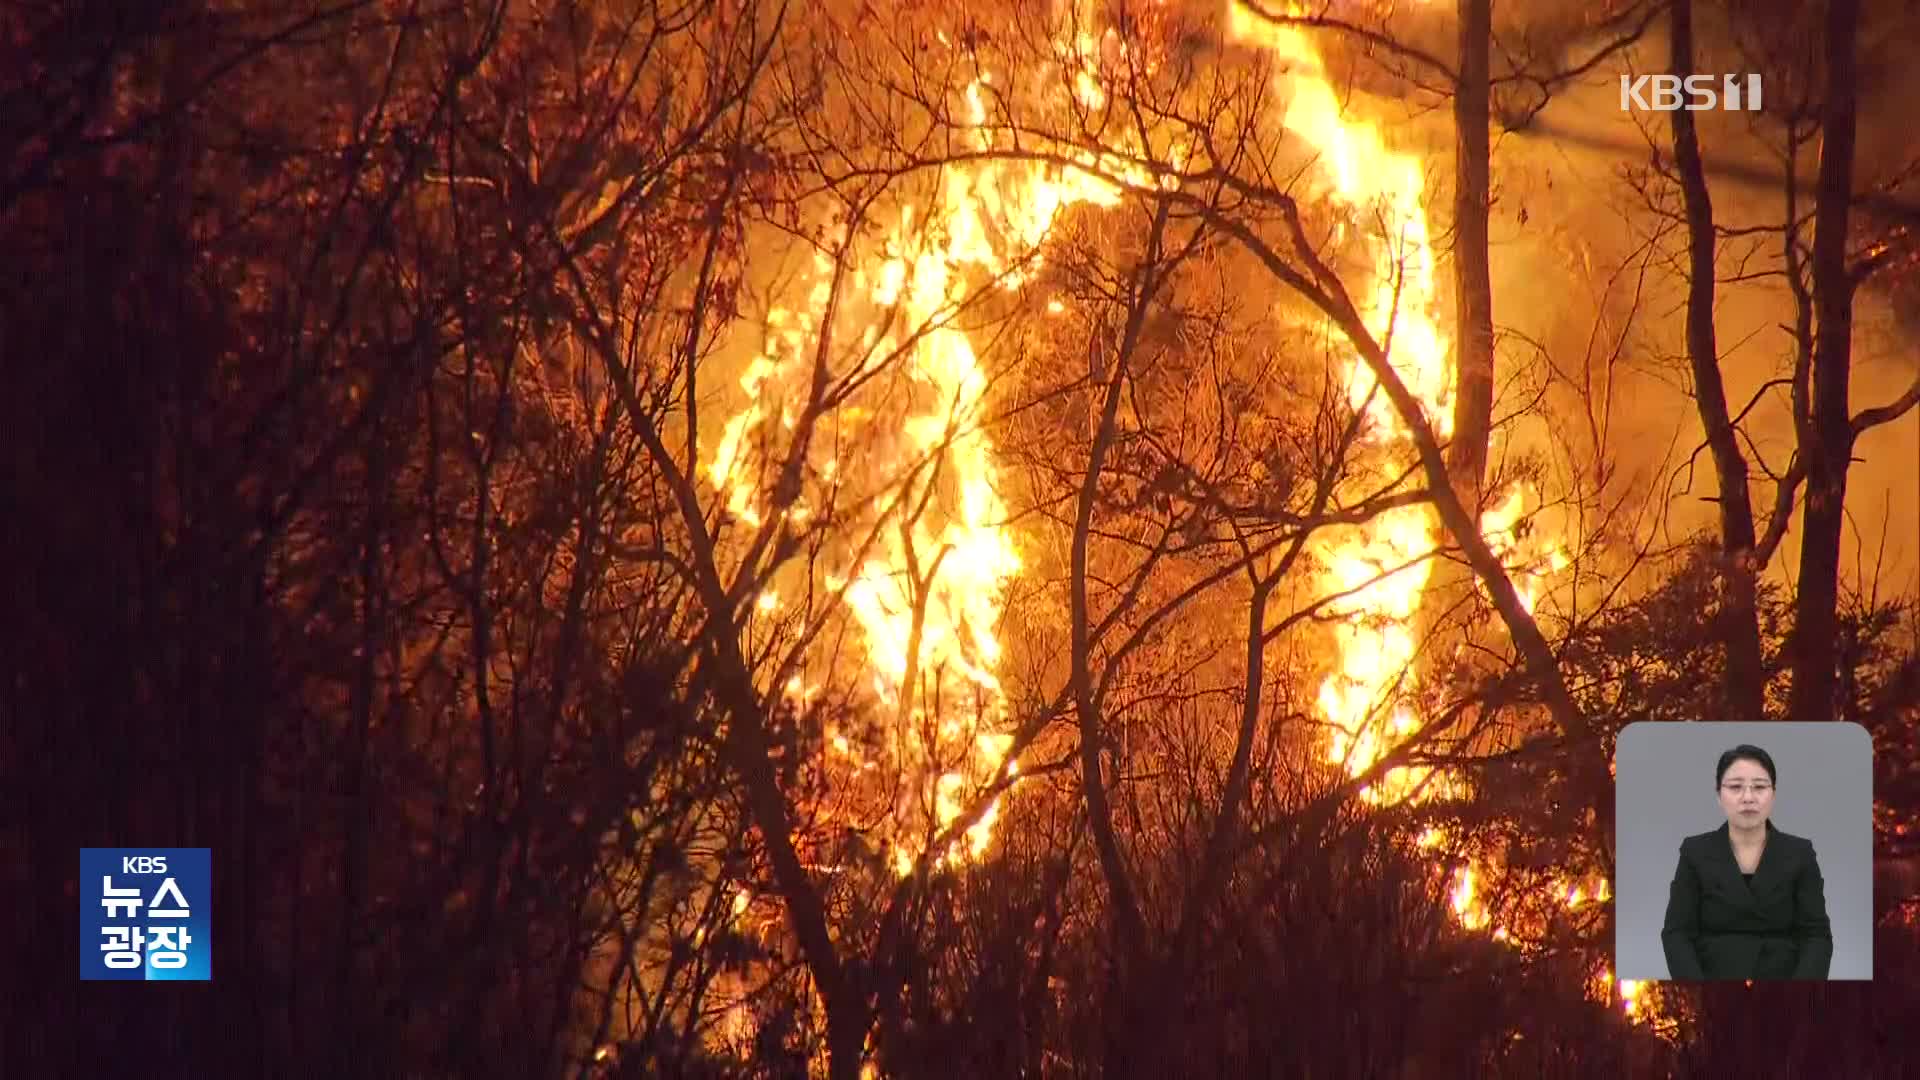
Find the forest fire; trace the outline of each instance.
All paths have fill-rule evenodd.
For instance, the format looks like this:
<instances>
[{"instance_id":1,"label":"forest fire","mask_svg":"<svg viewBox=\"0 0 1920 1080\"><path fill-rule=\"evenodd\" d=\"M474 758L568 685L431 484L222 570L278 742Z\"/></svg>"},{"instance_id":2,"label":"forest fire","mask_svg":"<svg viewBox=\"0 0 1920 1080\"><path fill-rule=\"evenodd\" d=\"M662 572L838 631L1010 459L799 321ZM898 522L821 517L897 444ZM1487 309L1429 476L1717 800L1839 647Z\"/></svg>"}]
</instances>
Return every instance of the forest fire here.
<instances>
[{"instance_id":1,"label":"forest fire","mask_svg":"<svg viewBox=\"0 0 1920 1080\"><path fill-rule=\"evenodd\" d=\"M998 678L1000 598L1021 569L985 423L987 385L973 344L955 318L981 280L1012 291L1039 267L1039 250L1062 210L1075 205L1114 206L1125 192L1091 160L1087 172L1012 158L948 167L926 205L904 205L884 238L863 248L848 244L852 298L836 295L835 258L817 251L806 303L768 311L768 350L749 364L741 381L749 403L724 426L709 472L735 515L758 527L771 502L772 465L752 449L779 445L754 429L776 421L789 431L822 335L861 327L867 357L903 350L911 357L911 404L848 405L843 417L867 439L891 423L881 442L900 445L906 473L881 477L879 509L847 525L870 533L875 551L824 578L827 589L840 592L864 632L876 700L899 731L861 751L836 732L831 742L854 774L898 771L912 778L884 833L896 874L911 874L927 840L961 817L973 793L1000 775L1010 743ZM1373 269L1363 313L1442 438L1450 433L1454 374L1437 304L1436 260L1425 208L1427 176L1419 155L1391 148L1376 124L1347 115L1305 33L1260 19L1230 1L1225 24L1232 38L1268 51L1283 64L1284 126L1314 153L1327 196L1360 224ZM1420 648L1414 631L1441 536L1430 510L1417 505L1391 509L1317 543L1326 592L1347 597L1332 610L1337 660L1320 688L1319 706L1330 727L1326 758L1358 777L1425 723L1403 697ZM1545 576L1564 563L1554 538L1513 539L1525 503L1515 489L1482 517L1483 533L1524 575L1523 599L1530 609ZM1371 446L1392 461L1411 456L1406 428L1357 355L1349 351L1346 381L1351 405L1366 408ZM1461 777L1427 768L1395 767L1360 791L1375 806L1470 794ZM1108 98L1095 73L1100 41L1084 31L1059 54L1083 60L1065 81L1082 105L1096 108ZM1465 928L1490 926L1469 865L1454 873L1450 901ZM935 863L984 855L1000 808L997 798L951 849L933 854ZM985 72L964 89L965 106L981 151L995 149L982 94L994 76ZM831 489L846 476L830 447L819 447L816 468ZM928 689L928 673L952 675L972 696ZM1123 178L1143 187L1154 180L1140 169L1121 167ZM787 510L802 521L810 509L802 497Z\"/></svg>"},{"instance_id":2,"label":"forest fire","mask_svg":"<svg viewBox=\"0 0 1920 1080\"><path fill-rule=\"evenodd\" d=\"M1391 344L1390 356L1443 438L1451 427L1452 370L1436 307L1435 262L1424 204L1426 178L1418 156L1389 149L1375 124L1349 118L1323 74L1320 54L1302 32L1265 21L1229 2L1229 28L1236 37L1262 46L1287 64L1285 127L1313 148L1333 199L1350 210L1357 221L1375 223L1366 237L1372 259L1372 283L1363 312L1377 337ZM1328 592L1353 595L1338 613L1347 617L1335 628L1339 661L1320 689L1319 704L1332 728L1327 757L1357 776L1416 729L1416 720L1396 698L1417 651L1412 628L1430 576L1438 535L1430 512L1418 506L1390 510L1324 547ZM1405 458L1405 425L1381 395L1361 359L1349 351L1346 381L1353 406L1367 406L1373 441ZM1366 791L1368 799L1390 802L1426 784L1430 778L1420 770L1398 768Z\"/></svg>"},{"instance_id":3,"label":"forest fire","mask_svg":"<svg viewBox=\"0 0 1920 1080\"><path fill-rule=\"evenodd\" d=\"M955 319L982 280L1011 292L1039 268L1039 250L1062 210L1075 205L1114 206L1125 194L1093 158L1086 172L1011 158L947 167L927 203L904 205L884 238L860 248L848 242L852 297L837 295L836 258L816 251L807 302L768 311L769 349L750 363L741 381L749 403L726 424L709 471L736 516L758 527L771 504L773 467L752 448L779 445L754 429L776 420L789 431L822 335L860 330L866 357L904 351L910 356L910 407L882 401L843 408L850 426L901 449L906 472L879 478L877 510L847 523L870 536L870 554L826 576L863 628L875 700L898 730L859 749L841 732L830 741L854 777L873 772L911 777L882 830L896 874L911 874L929 839L961 817L974 793L1000 776L1011 741L998 679L1000 598L1021 569L985 423L987 385L973 344ZM1437 302L1436 260L1425 208L1427 176L1419 155L1391 148L1376 124L1349 116L1325 77L1319 52L1303 33L1259 19L1229 1L1227 32L1283 62L1284 125L1316 156L1326 196L1360 225L1373 269L1363 313L1440 436L1450 434L1454 372ZM1317 543L1325 592L1348 597L1332 611L1337 660L1320 688L1319 706L1329 726L1326 758L1358 777L1425 723L1404 696L1421 644L1414 635L1441 536L1430 510L1417 505L1391 509ZM1523 600L1531 610L1543 578L1564 563L1557 539L1513 536L1524 511L1524 493L1515 489L1482 517L1482 532L1523 575ZM1391 461L1410 457L1407 429L1357 355L1347 352L1349 402L1367 411L1370 446ZM1396 766L1360 791L1370 805L1469 795L1461 777L1425 768ZM1096 108L1108 98L1093 63L1102 43L1084 30L1059 55L1081 60L1062 80L1084 107ZM1470 865L1455 871L1449 897L1463 927L1510 939L1512 928L1491 926ZM934 864L985 854L1000 810L998 798ZM994 76L983 72L963 93L979 149L996 148L982 94ZM813 451L831 502L848 474L829 446ZM1136 167L1120 167L1123 179L1144 187L1154 179ZM810 510L803 496L787 511L802 519ZM957 681L942 691L928 683L929 674ZM1592 893L1569 887L1570 908Z\"/></svg>"},{"instance_id":4,"label":"forest fire","mask_svg":"<svg viewBox=\"0 0 1920 1080\"><path fill-rule=\"evenodd\" d=\"M183 1074L763 1077L1676 1075L1691 1072L1880 1075L1920 992L1920 737L1910 438L1920 423L1907 85L1875 52L1920 32L1892 3L1727 8L1711 1L1068 0L944 6L916 0L510 0L477 6L192 0L91 19L63 4L0 8L0 87L15 144L0 160L0 244L19 266L0 298L15 547L1 565L20 613L0 748L27 827L1 827L23 964L46 984L18 1072L104 1076L131 1040ZM1738 117L1618 110L1616 76L1731 68L1765 73L1766 102ZM208 980L164 1009L128 1009L144 982ZM1873 978L1855 989L1760 984Z\"/></svg>"},{"instance_id":5,"label":"forest fire","mask_svg":"<svg viewBox=\"0 0 1920 1080\"><path fill-rule=\"evenodd\" d=\"M1005 704L995 672L1002 650L995 634L1006 584L1021 570L985 424L987 382L968 334L954 323L982 279L1010 292L1040 265L1036 251L1062 210L1078 204L1114 205L1123 191L1095 173L1011 159L948 167L926 205L905 204L882 240L847 248L853 297L835 296L835 260L816 252L813 290L803 310L772 309L767 317L777 350L752 361L742 382L751 403L727 423L709 472L737 515L758 526L770 492L756 486L769 464L751 459L754 428L778 417L790 429L792 396L814 363L820 334L859 326L865 358L904 353L910 359L906 406L885 397L843 407L841 418L867 438L897 449L901 470L873 476L878 509L847 522L850 530L869 532L872 551L825 576L824 587L841 595L864 631L876 699L898 730L861 754L841 735L834 741L857 773L880 767L912 778L883 830L896 873L909 875L929 839L959 819L980 787L1018 769L1005 759L1013 737L1003 731ZM997 798L949 850L935 853L934 863L981 856L990 842L999 807ZM982 93L993 77L984 72L963 95L979 150L994 149ZM822 446L816 468L831 489L847 470ZM1074 73L1076 92L1090 100L1099 93L1087 72Z\"/></svg>"},{"instance_id":6,"label":"forest fire","mask_svg":"<svg viewBox=\"0 0 1920 1080\"><path fill-rule=\"evenodd\" d=\"M1363 312L1379 340L1391 343L1390 358L1420 402L1433 429L1443 438L1451 433L1454 373L1437 303L1434 253L1425 210L1426 173L1419 155L1390 148L1376 124L1349 116L1324 76L1322 56L1303 32L1259 18L1229 0L1229 27L1237 38L1258 44L1286 62L1286 128L1313 147L1332 199L1351 209L1355 220L1376 223L1368 237L1373 259L1372 286ZM1335 629L1339 660L1320 690L1319 705L1331 728L1327 758L1358 777L1420 729L1424 721L1402 697L1420 649L1413 625L1423 605L1441 532L1426 507L1391 509L1325 548L1326 592L1349 596ZM1531 611L1548 576L1566 566L1562 539L1535 534L1522 541L1515 534L1526 504L1517 488L1481 517L1480 526L1497 553L1523 575L1522 602ZM1392 767L1359 793L1370 804L1467 797L1469 789L1463 778L1427 767ZM1357 356L1350 355L1348 381L1353 404L1367 403L1375 441L1402 458L1411 456L1404 423L1375 390L1375 381ZM1451 873L1450 904L1463 927L1512 941L1515 928L1494 925L1476 885L1481 871L1468 864ZM1566 907L1608 898L1605 883L1564 886ZM1620 985L1623 1008L1637 1014L1636 990L1631 982ZM1419 846L1432 849L1442 838L1430 832Z\"/></svg>"}]
</instances>

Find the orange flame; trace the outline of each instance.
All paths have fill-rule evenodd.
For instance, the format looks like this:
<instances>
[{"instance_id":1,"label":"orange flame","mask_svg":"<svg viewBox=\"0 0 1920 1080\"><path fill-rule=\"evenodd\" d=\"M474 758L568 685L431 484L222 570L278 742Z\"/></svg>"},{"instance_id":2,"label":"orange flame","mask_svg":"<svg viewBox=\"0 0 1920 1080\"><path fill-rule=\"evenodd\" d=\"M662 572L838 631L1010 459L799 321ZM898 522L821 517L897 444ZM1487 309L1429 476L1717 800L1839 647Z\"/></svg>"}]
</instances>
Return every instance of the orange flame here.
<instances>
[{"instance_id":1,"label":"orange flame","mask_svg":"<svg viewBox=\"0 0 1920 1080\"><path fill-rule=\"evenodd\" d=\"M1316 151L1331 201L1348 208L1354 219L1381 222L1368 236L1374 275L1361 312L1440 439L1451 435L1453 374L1449 342L1440 327L1435 285L1435 258L1423 203L1425 177L1419 156L1393 149L1376 125L1344 116L1319 54L1302 32L1263 20L1228 0L1228 27L1234 39L1262 46L1285 64L1279 78L1289 99L1284 127ZM1438 539L1437 525L1423 506L1389 511L1325 547L1320 556L1329 592L1349 593L1335 636L1339 660L1321 687L1318 703L1332 730L1326 757L1357 777L1422 726L1398 689L1417 651L1411 623L1423 600ZM1480 529L1502 562L1519 562L1513 575L1524 607L1533 612L1552 575L1569 565L1564 548L1550 537L1521 535L1526 503L1518 489L1481 516ZM1366 403L1374 444L1404 460L1412 451L1402 418L1374 391L1374 379L1358 354L1350 354L1346 377L1352 404ZM1426 768L1397 767L1363 789L1360 796L1374 804L1465 795L1464 781ZM1496 922L1479 887L1489 868L1468 865L1451 872L1446 896L1460 926L1512 942L1513 928ZM1557 884L1559 899L1569 910L1611 899L1605 880ZM1622 1007L1630 1016L1643 1017L1642 985L1627 980L1618 986ZM1421 850L1441 850L1448 840L1443 830L1429 828L1415 842Z\"/></svg>"},{"instance_id":2,"label":"orange flame","mask_svg":"<svg viewBox=\"0 0 1920 1080\"><path fill-rule=\"evenodd\" d=\"M885 762L854 760L856 771L881 766L914 776L886 840L894 870L905 876L924 852L924 836L960 821L988 780L1015 773L997 670L1003 653L996 632L1005 587L1022 569L999 488L985 414L988 382L971 340L953 318L985 280L1013 290L1039 265L1038 249L1062 211L1077 204L1117 206L1123 190L1093 170L1145 183L1151 177L1136 167L1081 151L1068 152L1087 169L992 158L947 167L926 205L905 205L874 250L859 252L853 279L869 309L909 334L866 332L864 342L875 357L904 352L914 405L903 411L847 405L834 419L862 427L881 446L900 446L903 466L878 485L880 511L865 523L879 540L871 555L824 575L863 630L876 701L908 722ZM819 255L806 313L779 307L769 313L770 348L748 364L740 382L749 403L726 423L707 473L735 518L762 527L771 505L757 478L771 473L763 442L775 417L792 430L791 388L806 385L831 300L832 261ZM997 141L984 93L994 76L983 72L962 94L978 149L992 150ZM989 846L1000 809L997 798L937 862L979 857ZM974 692L974 705L932 707L920 685L928 676L957 678ZM1065 83L1084 104L1105 98L1085 60ZM836 756L859 760L863 754L844 734L828 736ZM817 465L821 477L840 480L841 464L829 458ZM1095 41L1082 34L1073 58L1095 54ZM787 511L799 522L814 511L803 499ZM758 600L764 612L778 608L778 595L767 591ZM807 689L796 681L788 692L804 697Z\"/></svg>"},{"instance_id":3,"label":"orange flame","mask_svg":"<svg viewBox=\"0 0 1920 1080\"><path fill-rule=\"evenodd\" d=\"M1362 315L1442 438L1450 433L1452 377L1448 342L1440 327L1435 288L1435 258L1423 203L1425 179L1419 156L1392 149L1376 125L1345 117L1317 50L1302 32L1263 20L1228 0L1228 28L1233 38L1262 46L1285 65L1277 78L1289 100L1284 126L1316 152L1331 201L1352 211L1354 219L1381 222L1368 236L1373 272L1370 291L1362 297ZM1334 631L1339 660L1320 688L1319 707L1333 730L1326 757L1358 776L1418 728L1416 718L1394 693L1417 650L1411 627L1432 570L1427 556L1437 547L1436 525L1424 507L1397 508L1343 534L1319 553L1329 592L1352 593L1338 611L1347 617ZM1359 355L1350 351L1345 378L1351 404L1367 407L1374 445L1404 454L1411 445L1403 422L1382 396L1373 393L1375 380ZM1399 802L1433 779L1429 770L1397 768L1364 790L1363 797L1374 803Z\"/></svg>"}]
</instances>

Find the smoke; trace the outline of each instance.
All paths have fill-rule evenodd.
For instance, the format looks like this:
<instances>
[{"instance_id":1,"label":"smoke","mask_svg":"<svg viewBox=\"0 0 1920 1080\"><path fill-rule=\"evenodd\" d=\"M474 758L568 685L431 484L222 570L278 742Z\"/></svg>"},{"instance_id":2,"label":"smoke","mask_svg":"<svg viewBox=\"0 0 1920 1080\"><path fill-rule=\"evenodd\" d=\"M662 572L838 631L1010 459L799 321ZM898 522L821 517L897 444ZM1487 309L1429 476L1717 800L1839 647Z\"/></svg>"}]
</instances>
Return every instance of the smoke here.
<instances>
[{"instance_id":1,"label":"smoke","mask_svg":"<svg viewBox=\"0 0 1920 1080\"><path fill-rule=\"evenodd\" d=\"M1525 364L1539 345L1564 376L1585 375L1594 387L1612 386L1608 452L1623 471L1616 481L1631 484L1664 511L1666 540L1716 527L1716 477L1704 453L1685 468L1704 436L1690 399L1682 336L1686 293L1684 231L1674 230L1649 260L1648 246L1665 223L1649 211L1628 177L1671 152L1667 117L1620 111L1616 67L1559 96L1525 132L1500 136L1494 153L1493 266L1497 324L1504 329L1503 371ZM1760 241L1729 239L1721 247L1716 327L1728 400L1736 412L1754 402L1743 426L1769 469L1785 471L1794 440L1786 391L1766 385L1792 370L1794 300L1780 271L1780 240L1775 236ZM1846 500L1852 523L1841 567L1847 585L1886 594L1912 591L1920 581L1920 415L1910 413L1900 421L1869 432L1857 446ZM1777 156L1778 131L1772 120L1745 113L1696 113L1718 226L1731 231L1777 225L1784 215L1785 168ZM1920 375L1920 315L1914 269L1862 288L1856 300L1851 394L1855 411L1893 401ZM1862 188L1913 167L1909 112L1920 83L1920 71L1873 68L1862 100L1858 163ZM1920 192L1897 192L1855 215L1876 223L1920 217ZM1791 580L1798 562L1797 517L1768 570L1779 580ZM1656 35L1628 59L1639 72L1664 70L1667 42ZM1809 151L1799 163L1802 214L1811 212L1809 193L1817 161ZM1579 395L1564 393L1553 400L1561 415L1582 416ZM1770 513L1774 488L1764 481L1755 488L1756 513ZM1618 361L1610 362L1609 347L1632 316ZM1562 424L1551 436L1562 441L1585 434Z\"/></svg>"}]
</instances>

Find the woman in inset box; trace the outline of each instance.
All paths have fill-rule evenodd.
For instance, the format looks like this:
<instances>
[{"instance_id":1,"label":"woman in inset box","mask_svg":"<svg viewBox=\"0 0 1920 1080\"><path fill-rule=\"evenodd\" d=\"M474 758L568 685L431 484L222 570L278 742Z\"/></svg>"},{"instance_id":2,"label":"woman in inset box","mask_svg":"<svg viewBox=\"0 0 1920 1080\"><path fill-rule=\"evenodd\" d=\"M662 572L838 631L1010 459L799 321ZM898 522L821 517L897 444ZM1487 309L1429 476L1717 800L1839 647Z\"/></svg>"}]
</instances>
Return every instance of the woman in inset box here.
<instances>
[{"instance_id":1,"label":"woman in inset box","mask_svg":"<svg viewBox=\"0 0 1920 1080\"><path fill-rule=\"evenodd\" d=\"M1822 878L1811 841L1778 830L1769 819L1774 797L1775 764L1765 750L1744 743L1722 754L1716 773L1719 800L1728 822L1713 831L1687 837L1682 843L1661 938L1672 980L1826 980L1832 953L1831 927L1825 906Z\"/></svg>"}]
</instances>

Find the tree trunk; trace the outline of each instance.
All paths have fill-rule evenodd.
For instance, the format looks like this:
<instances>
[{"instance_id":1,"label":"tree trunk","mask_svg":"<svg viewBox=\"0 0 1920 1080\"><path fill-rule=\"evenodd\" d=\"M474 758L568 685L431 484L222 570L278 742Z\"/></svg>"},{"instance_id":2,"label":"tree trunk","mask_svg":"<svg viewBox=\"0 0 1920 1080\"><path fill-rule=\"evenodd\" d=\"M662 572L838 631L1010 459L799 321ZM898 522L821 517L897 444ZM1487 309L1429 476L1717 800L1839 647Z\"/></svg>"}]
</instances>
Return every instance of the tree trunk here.
<instances>
[{"instance_id":1,"label":"tree trunk","mask_svg":"<svg viewBox=\"0 0 1920 1080\"><path fill-rule=\"evenodd\" d=\"M1855 43L1858 26L1858 0L1832 0L1826 18L1826 84L1812 266L1817 326L1812 377L1812 437L1803 449L1809 468L1793 640L1791 714L1796 721L1834 720L1836 615L1839 562L1845 491L1853 438L1848 406L1852 297L1854 286L1846 261L1856 124Z\"/></svg>"},{"instance_id":2,"label":"tree trunk","mask_svg":"<svg viewBox=\"0 0 1920 1080\"><path fill-rule=\"evenodd\" d=\"M1490 137L1489 129L1491 0L1462 0L1460 18L1460 74L1454 98L1456 157L1453 259L1456 301L1456 386L1452 441L1448 449L1449 470L1462 502L1477 514L1488 450L1494 382L1494 351L1489 257Z\"/></svg>"},{"instance_id":3,"label":"tree trunk","mask_svg":"<svg viewBox=\"0 0 1920 1080\"><path fill-rule=\"evenodd\" d=\"M1724 686L1725 720L1761 719L1764 685L1761 647L1755 602L1755 529L1748 485L1748 468L1729 414L1718 360L1714 318L1716 253L1713 213L1692 113L1684 109L1670 112L1676 166L1684 200L1690 257L1686 325L1686 346L1693 382L1693 396L1718 477L1724 605L1721 620L1727 654ZM1693 73L1692 0L1676 0L1671 9L1671 64L1673 74L1683 78Z\"/></svg>"}]
</instances>

